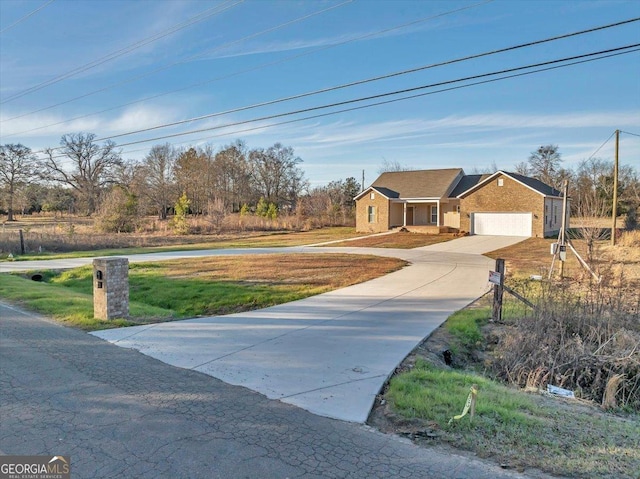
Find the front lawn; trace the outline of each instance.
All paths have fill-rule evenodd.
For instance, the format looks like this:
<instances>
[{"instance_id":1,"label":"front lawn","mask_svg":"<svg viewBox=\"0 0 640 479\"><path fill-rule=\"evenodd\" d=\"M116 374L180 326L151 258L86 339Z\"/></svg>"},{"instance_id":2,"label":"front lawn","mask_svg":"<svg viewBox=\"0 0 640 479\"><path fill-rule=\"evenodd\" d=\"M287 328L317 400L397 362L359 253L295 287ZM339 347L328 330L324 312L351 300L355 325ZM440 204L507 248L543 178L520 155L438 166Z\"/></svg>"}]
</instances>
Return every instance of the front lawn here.
<instances>
[{"instance_id":1,"label":"front lawn","mask_svg":"<svg viewBox=\"0 0 640 479\"><path fill-rule=\"evenodd\" d=\"M130 293L130 319L105 322L93 318L92 267L84 267L62 272L44 272L42 282L30 281L29 276L0 274L0 297L12 301L81 329L90 330L200 316L225 314L257 309L300 299L372 279L403 267L407 263L399 259L369 256L334 254L271 254L267 255L220 256L174 261L131 264L129 273Z\"/></svg>"}]
</instances>

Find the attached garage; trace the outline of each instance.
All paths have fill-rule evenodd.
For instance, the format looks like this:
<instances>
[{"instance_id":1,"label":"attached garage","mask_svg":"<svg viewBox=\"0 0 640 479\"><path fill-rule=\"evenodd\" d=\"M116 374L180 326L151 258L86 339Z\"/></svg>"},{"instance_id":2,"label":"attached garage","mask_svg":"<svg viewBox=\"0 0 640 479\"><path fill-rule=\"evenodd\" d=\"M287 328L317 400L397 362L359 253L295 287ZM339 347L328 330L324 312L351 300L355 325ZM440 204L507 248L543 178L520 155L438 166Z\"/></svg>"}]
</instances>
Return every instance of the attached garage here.
<instances>
[{"instance_id":1,"label":"attached garage","mask_svg":"<svg viewBox=\"0 0 640 479\"><path fill-rule=\"evenodd\" d=\"M481 213L471 213L472 221L472 227L471 234L480 235L519 236L532 237L532 213L512 213L490 212L483 212Z\"/></svg>"},{"instance_id":2,"label":"attached garage","mask_svg":"<svg viewBox=\"0 0 640 479\"><path fill-rule=\"evenodd\" d=\"M534 237L545 237L557 235L561 224L563 198L561 192L538 180L515 173L500 171L490 175L468 175L452 193L460 202L460 229L471 234Z\"/></svg>"}]
</instances>

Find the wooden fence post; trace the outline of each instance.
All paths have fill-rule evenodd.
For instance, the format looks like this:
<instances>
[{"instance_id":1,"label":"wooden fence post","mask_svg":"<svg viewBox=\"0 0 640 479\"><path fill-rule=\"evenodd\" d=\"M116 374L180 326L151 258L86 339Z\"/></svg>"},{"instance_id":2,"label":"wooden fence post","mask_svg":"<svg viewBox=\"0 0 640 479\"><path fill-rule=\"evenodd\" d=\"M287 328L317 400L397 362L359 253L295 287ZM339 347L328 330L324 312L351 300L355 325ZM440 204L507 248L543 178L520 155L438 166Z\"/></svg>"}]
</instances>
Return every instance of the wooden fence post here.
<instances>
[{"instance_id":1,"label":"wooden fence post","mask_svg":"<svg viewBox=\"0 0 640 479\"><path fill-rule=\"evenodd\" d=\"M22 255L26 254L25 253L24 239L23 235L23 231L24 230L20 229L19 230L20 249Z\"/></svg>"}]
</instances>

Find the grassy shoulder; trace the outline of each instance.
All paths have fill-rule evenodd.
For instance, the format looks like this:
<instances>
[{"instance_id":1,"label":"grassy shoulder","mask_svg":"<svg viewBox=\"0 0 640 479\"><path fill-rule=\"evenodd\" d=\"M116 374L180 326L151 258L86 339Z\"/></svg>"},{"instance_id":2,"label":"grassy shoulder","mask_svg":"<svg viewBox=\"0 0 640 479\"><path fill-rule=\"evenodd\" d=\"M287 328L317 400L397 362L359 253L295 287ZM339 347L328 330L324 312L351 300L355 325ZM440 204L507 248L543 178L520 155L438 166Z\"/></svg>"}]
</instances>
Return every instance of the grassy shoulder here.
<instances>
[{"instance_id":1,"label":"grassy shoulder","mask_svg":"<svg viewBox=\"0 0 640 479\"><path fill-rule=\"evenodd\" d=\"M44 273L42 282L31 281L27 275L0 274L0 297L54 318L68 325L87 330L94 330L207 315L225 314L252 310L296 300L365 281L399 269L407 264L403 261L391 258L334 254L310 255L300 254L274 254L257 256L249 255L226 257L213 257L188 260L132 264L129 271L130 293L130 319L106 322L93 318L92 267L84 267L62 272L49 271Z\"/></svg>"},{"instance_id":2,"label":"grassy shoulder","mask_svg":"<svg viewBox=\"0 0 640 479\"><path fill-rule=\"evenodd\" d=\"M502 385L476 374L437 367L424 360L418 360L412 369L391 379L385 397L395 413L405 418L418 418L423 421L423 438L430 436L455 447L472 451L483 457L490 457L502 464L518 469L533 467L559 475L586 478L635 478L640 466L640 436L638 432L638 417L622 417L602 413L592 406L579 405L573 406L563 401L525 393ZM449 423L450 419L462 411L472 384L478 385L476 412L472 423L469 416Z\"/></svg>"},{"instance_id":3,"label":"grassy shoulder","mask_svg":"<svg viewBox=\"0 0 640 479\"><path fill-rule=\"evenodd\" d=\"M528 313L513 299L506 297L503 314L507 324L491 323L490 299L489 294L468 308L455 313L430 337L414 350L391 379L377 402L369 422L382 430L406 435L421 445L444 445L472 452L482 457L489 458L507 467L522 470L533 468L568 477L637 479L640 468L640 414L616 410L607 412L592 402L581 400L568 400L550 397L536 384L525 389L504 385L502 381L491 379L493 355L500 354L497 343L503 328L512 327L521 320L526 320ZM468 416L450 423L450 418L462 412L472 384L478 385L476 413L472 423ZM444 350L451 352L452 366L445 365Z\"/></svg>"}]
</instances>

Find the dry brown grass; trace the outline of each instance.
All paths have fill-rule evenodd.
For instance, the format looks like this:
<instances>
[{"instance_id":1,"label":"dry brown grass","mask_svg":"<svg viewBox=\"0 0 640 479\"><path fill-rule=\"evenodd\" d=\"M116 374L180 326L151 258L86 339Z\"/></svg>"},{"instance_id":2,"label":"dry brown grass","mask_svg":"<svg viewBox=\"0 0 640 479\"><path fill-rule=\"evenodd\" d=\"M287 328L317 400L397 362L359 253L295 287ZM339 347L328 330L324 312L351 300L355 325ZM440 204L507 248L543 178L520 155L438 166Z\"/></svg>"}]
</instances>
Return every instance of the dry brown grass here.
<instances>
[{"instance_id":1,"label":"dry brown grass","mask_svg":"<svg viewBox=\"0 0 640 479\"><path fill-rule=\"evenodd\" d=\"M607 266L612 275L623 275L630 282L634 283L640 287L640 231L633 231L629 232L624 232L620 237L615 246L611 246L610 242L601 242L598 246L596 253L601 260L602 264Z\"/></svg>"},{"instance_id":2,"label":"dry brown grass","mask_svg":"<svg viewBox=\"0 0 640 479\"><path fill-rule=\"evenodd\" d=\"M614 409L618 407L618 403L616 397L620 388L621 383L624 381L625 377L623 374L615 374L607 381L603 397L602 404L603 409Z\"/></svg>"},{"instance_id":3,"label":"dry brown grass","mask_svg":"<svg viewBox=\"0 0 640 479\"><path fill-rule=\"evenodd\" d=\"M337 227L309 229L307 224L299 224L295 217L285 217L273 220L252 216L241 217L236 214L225 218L218 229L211 222L202 217L188 219L193 234L177 235L171 228L168 221L160 221L155 218L149 217L141 221L138 231L131 233L97 233L94 227L94 220L86 217L41 215L20 217L18 222L3 223L0 229L0 255L14 254L20 254L19 230L23 231L25 253L67 253L77 251L91 251L109 249L169 247L183 245L199 245L204 248L254 246L289 246L316 243L358 236L353 227ZM237 242L234 244L220 244L220 243Z\"/></svg>"},{"instance_id":4,"label":"dry brown grass","mask_svg":"<svg viewBox=\"0 0 640 479\"><path fill-rule=\"evenodd\" d=\"M602 279L597 283L578 262L573 252L568 251L564 271L565 280L531 284L516 278L541 273L545 279L551 265L550 244L555 240L533 238L513 246L492 252L487 256L505 258L507 265L508 282L525 285L520 290L537 305L536 309L507 327L501 338L493 364L494 370L499 377L524 387L546 382L579 391L581 397L596 401L605 407L626 406L636 410L640 409L640 326L637 321L640 310L640 233L633 232L623 234L616 246L611 246L608 240L595 243L590 265ZM585 240L571 240L583 259L588 260ZM554 280L560 267L556 262Z\"/></svg>"},{"instance_id":5,"label":"dry brown grass","mask_svg":"<svg viewBox=\"0 0 640 479\"><path fill-rule=\"evenodd\" d=\"M617 242L617 244L623 247L634 248L638 248L634 250L640 260L640 230L636 230L634 231L629 231L623 232Z\"/></svg>"},{"instance_id":6,"label":"dry brown grass","mask_svg":"<svg viewBox=\"0 0 640 479\"><path fill-rule=\"evenodd\" d=\"M267 255L216 256L191 260L170 261L161 263L169 278L194 277L210 280L240 281L250 283L281 284L304 284L325 287L329 290L340 288L372 279L404 267L407 263L399 259L370 256L358 256L343 254L271 254Z\"/></svg>"},{"instance_id":7,"label":"dry brown grass","mask_svg":"<svg viewBox=\"0 0 640 479\"><path fill-rule=\"evenodd\" d=\"M439 243L452 240L455 236L448 234L433 235L399 231L394 233L384 235L367 237L362 239L346 241L338 243L334 243L326 246L363 247L395 248L402 249L410 249Z\"/></svg>"},{"instance_id":8,"label":"dry brown grass","mask_svg":"<svg viewBox=\"0 0 640 479\"><path fill-rule=\"evenodd\" d=\"M529 238L529 239L511 246L487 253L485 255L492 258L504 258L506 263L507 274L511 276L518 276L541 275L546 276L551 266L552 258L550 251L551 244L558 241L555 239ZM570 277L583 274L583 269L573 253L567 247L567 260L565 263L565 275ZM572 243L581 256L585 257L586 247L584 240L573 240ZM554 268L558 268L560 262L556 261Z\"/></svg>"},{"instance_id":9,"label":"dry brown grass","mask_svg":"<svg viewBox=\"0 0 640 479\"><path fill-rule=\"evenodd\" d=\"M633 282L640 282L640 231L623 233L616 246L611 246L609 241L600 241L595 244L594 257L590 265L599 275L619 275L622 271L627 280ZM502 258L506 260L507 274L512 277L527 277L531 275L541 275L546 278L551 266L552 258L550 251L550 246L556 239L531 238L518 244L490 252L484 255L494 258ZM580 280L588 278L589 274L580 264L573 252L567 247L567 259L564 266L564 277ZM573 239L572 243L582 258L588 262L587 246L585 240ZM554 268L554 274L558 273L560 264L557 259Z\"/></svg>"}]
</instances>

